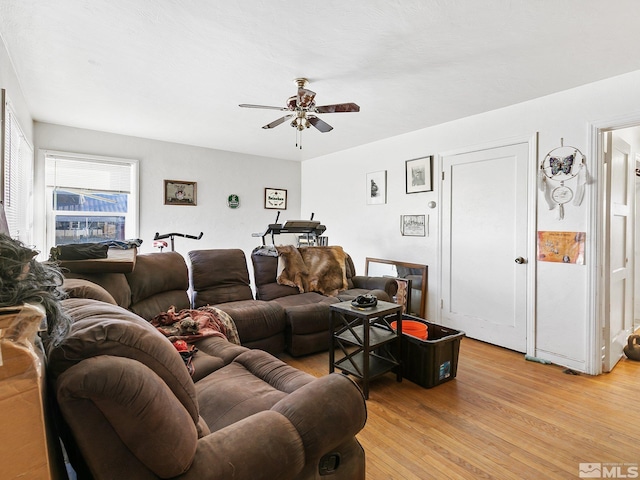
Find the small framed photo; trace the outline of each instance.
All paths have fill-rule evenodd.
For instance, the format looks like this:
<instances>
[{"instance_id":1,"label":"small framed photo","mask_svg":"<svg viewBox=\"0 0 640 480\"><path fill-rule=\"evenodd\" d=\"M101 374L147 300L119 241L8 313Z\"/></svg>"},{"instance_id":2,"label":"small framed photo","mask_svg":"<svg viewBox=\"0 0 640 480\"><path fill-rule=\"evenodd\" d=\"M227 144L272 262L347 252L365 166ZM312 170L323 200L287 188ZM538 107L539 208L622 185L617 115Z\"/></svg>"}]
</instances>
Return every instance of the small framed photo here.
<instances>
[{"instance_id":1,"label":"small framed photo","mask_svg":"<svg viewBox=\"0 0 640 480\"><path fill-rule=\"evenodd\" d=\"M426 236L426 215L401 215L401 234L404 236Z\"/></svg>"},{"instance_id":2,"label":"small framed photo","mask_svg":"<svg viewBox=\"0 0 640 480\"><path fill-rule=\"evenodd\" d=\"M386 170L377 172L367 173L366 180L367 204L373 205L378 204L386 204Z\"/></svg>"},{"instance_id":3,"label":"small framed photo","mask_svg":"<svg viewBox=\"0 0 640 480\"><path fill-rule=\"evenodd\" d=\"M197 205L197 183L189 181L168 180L164 180L164 205Z\"/></svg>"},{"instance_id":4,"label":"small framed photo","mask_svg":"<svg viewBox=\"0 0 640 480\"><path fill-rule=\"evenodd\" d=\"M265 188L264 209L273 209L286 210L287 206L287 189L269 188Z\"/></svg>"},{"instance_id":5,"label":"small framed photo","mask_svg":"<svg viewBox=\"0 0 640 480\"><path fill-rule=\"evenodd\" d=\"M405 161L406 179L406 194L432 191L432 165L433 155Z\"/></svg>"}]
</instances>

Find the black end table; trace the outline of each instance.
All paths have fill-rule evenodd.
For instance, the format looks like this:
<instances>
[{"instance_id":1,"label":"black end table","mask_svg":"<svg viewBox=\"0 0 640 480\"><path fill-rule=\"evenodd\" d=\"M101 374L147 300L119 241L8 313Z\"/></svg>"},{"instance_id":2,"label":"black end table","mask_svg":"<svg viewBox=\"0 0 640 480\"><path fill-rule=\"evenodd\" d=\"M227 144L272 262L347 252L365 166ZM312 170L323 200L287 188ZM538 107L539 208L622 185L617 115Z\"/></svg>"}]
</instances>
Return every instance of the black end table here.
<instances>
[{"instance_id":1,"label":"black end table","mask_svg":"<svg viewBox=\"0 0 640 480\"><path fill-rule=\"evenodd\" d=\"M369 380L395 369L397 381L402 382L402 371L400 363L402 356L401 348L402 322L402 305L381 301L376 306L369 308L360 308L352 306L350 301L330 305L331 315L329 370L331 374L337 368L362 380L362 384L364 396L368 399L369 387ZM397 342L396 356L392 354L389 347L392 342ZM335 353L335 348L339 348L343 356L336 360ZM396 321L396 330L392 329L390 324Z\"/></svg>"}]
</instances>

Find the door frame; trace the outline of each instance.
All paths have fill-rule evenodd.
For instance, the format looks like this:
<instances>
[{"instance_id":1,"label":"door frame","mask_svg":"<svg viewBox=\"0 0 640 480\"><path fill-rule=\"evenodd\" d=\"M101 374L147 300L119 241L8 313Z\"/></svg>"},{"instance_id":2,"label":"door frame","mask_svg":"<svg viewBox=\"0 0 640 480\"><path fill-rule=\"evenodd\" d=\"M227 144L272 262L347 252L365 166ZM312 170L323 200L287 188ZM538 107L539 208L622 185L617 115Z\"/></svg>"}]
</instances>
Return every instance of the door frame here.
<instances>
[{"instance_id":1,"label":"door frame","mask_svg":"<svg viewBox=\"0 0 640 480\"><path fill-rule=\"evenodd\" d=\"M529 178L527 184L527 245L526 249L527 261L526 298L526 355L535 355L536 341L535 333L536 329L536 307L537 237L537 209L538 131L532 134L508 138L442 152L436 155L437 172L434 178L438 180L438 232L436 249L438 258L436 276L438 280L436 291L438 302L436 310L436 322L442 324L442 288L443 280L442 276L443 254L443 217L442 213L443 195L442 183L443 179L443 161L445 157L463 154L524 143L528 144L528 172Z\"/></svg>"},{"instance_id":2,"label":"door frame","mask_svg":"<svg viewBox=\"0 0 640 480\"><path fill-rule=\"evenodd\" d=\"M612 131L624 128L640 126L640 113L632 114L589 123L589 150L587 156L587 163L591 178L595 180L590 185L593 190L590 196L590 210L587 221L587 240L585 260L590 267L588 270L587 305L588 318L586 330L586 373L596 375L603 373L603 349L609 347L603 336L605 324L604 271L604 206L605 199L603 137L603 132Z\"/></svg>"}]
</instances>

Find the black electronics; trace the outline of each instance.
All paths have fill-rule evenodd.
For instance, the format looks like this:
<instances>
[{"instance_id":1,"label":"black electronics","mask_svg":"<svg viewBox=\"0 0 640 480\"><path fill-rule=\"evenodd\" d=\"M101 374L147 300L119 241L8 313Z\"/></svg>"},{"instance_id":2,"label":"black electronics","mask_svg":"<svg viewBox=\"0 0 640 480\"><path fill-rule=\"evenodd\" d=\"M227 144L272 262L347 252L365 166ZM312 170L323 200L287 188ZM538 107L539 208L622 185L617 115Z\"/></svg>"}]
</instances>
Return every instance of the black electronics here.
<instances>
[{"instance_id":1,"label":"black electronics","mask_svg":"<svg viewBox=\"0 0 640 480\"><path fill-rule=\"evenodd\" d=\"M360 308L370 308L376 306L378 301L374 295L368 294L360 295L353 299L351 303L353 307Z\"/></svg>"}]
</instances>

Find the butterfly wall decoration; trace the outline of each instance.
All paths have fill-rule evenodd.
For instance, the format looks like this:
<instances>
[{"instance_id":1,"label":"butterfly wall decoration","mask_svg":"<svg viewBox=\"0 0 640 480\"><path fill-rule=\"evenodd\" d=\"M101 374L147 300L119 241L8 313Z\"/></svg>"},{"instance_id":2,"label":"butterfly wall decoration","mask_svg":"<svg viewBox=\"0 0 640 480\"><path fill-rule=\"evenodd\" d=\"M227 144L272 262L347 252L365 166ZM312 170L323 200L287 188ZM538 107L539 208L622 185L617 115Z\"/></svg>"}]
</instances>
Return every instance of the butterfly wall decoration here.
<instances>
[{"instance_id":1,"label":"butterfly wall decoration","mask_svg":"<svg viewBox=\"0 0 640 480\"><path fill-rule=\"evenodd\" d=\"M561 181L567 180L576 176L579 168L583 161L583 157L575 147L558 147L547 154L542 163L541 168L544 174L550 179Z\"/></svg>"},{"instance_id":2,"label":"butterfly wall decoration","mask_svg":"<svg viewBox=\"0 0 640 480\"><path fill-rule=\"evenodd\" d=\"M588 179L584 155L577 148L564 145L561 138L561 146L553 149L546 155L540 166L538 182L540 190L544 192L544 197L550 210L557 208L558 219L564 219L564 205L572 200L574 205L579 206L583 200L585 187ZM564 183L577 176L576 189L576 193ZM559 186L552 185L553 182L559 182Z\"/></svg>"},{"instance_id":3,"label":"butterfly wall decoration","mask_svg":"<svg viewBox=\"0 0 640 480\"><path fill-rule=\"evenodd\" d=\"M573 165L575 157L575 153L574 153L565 157L550 157L549 162L551 169L551 175L554 176L561 172L566 175L570 175Z\"/></svg>"}]
</instances>

